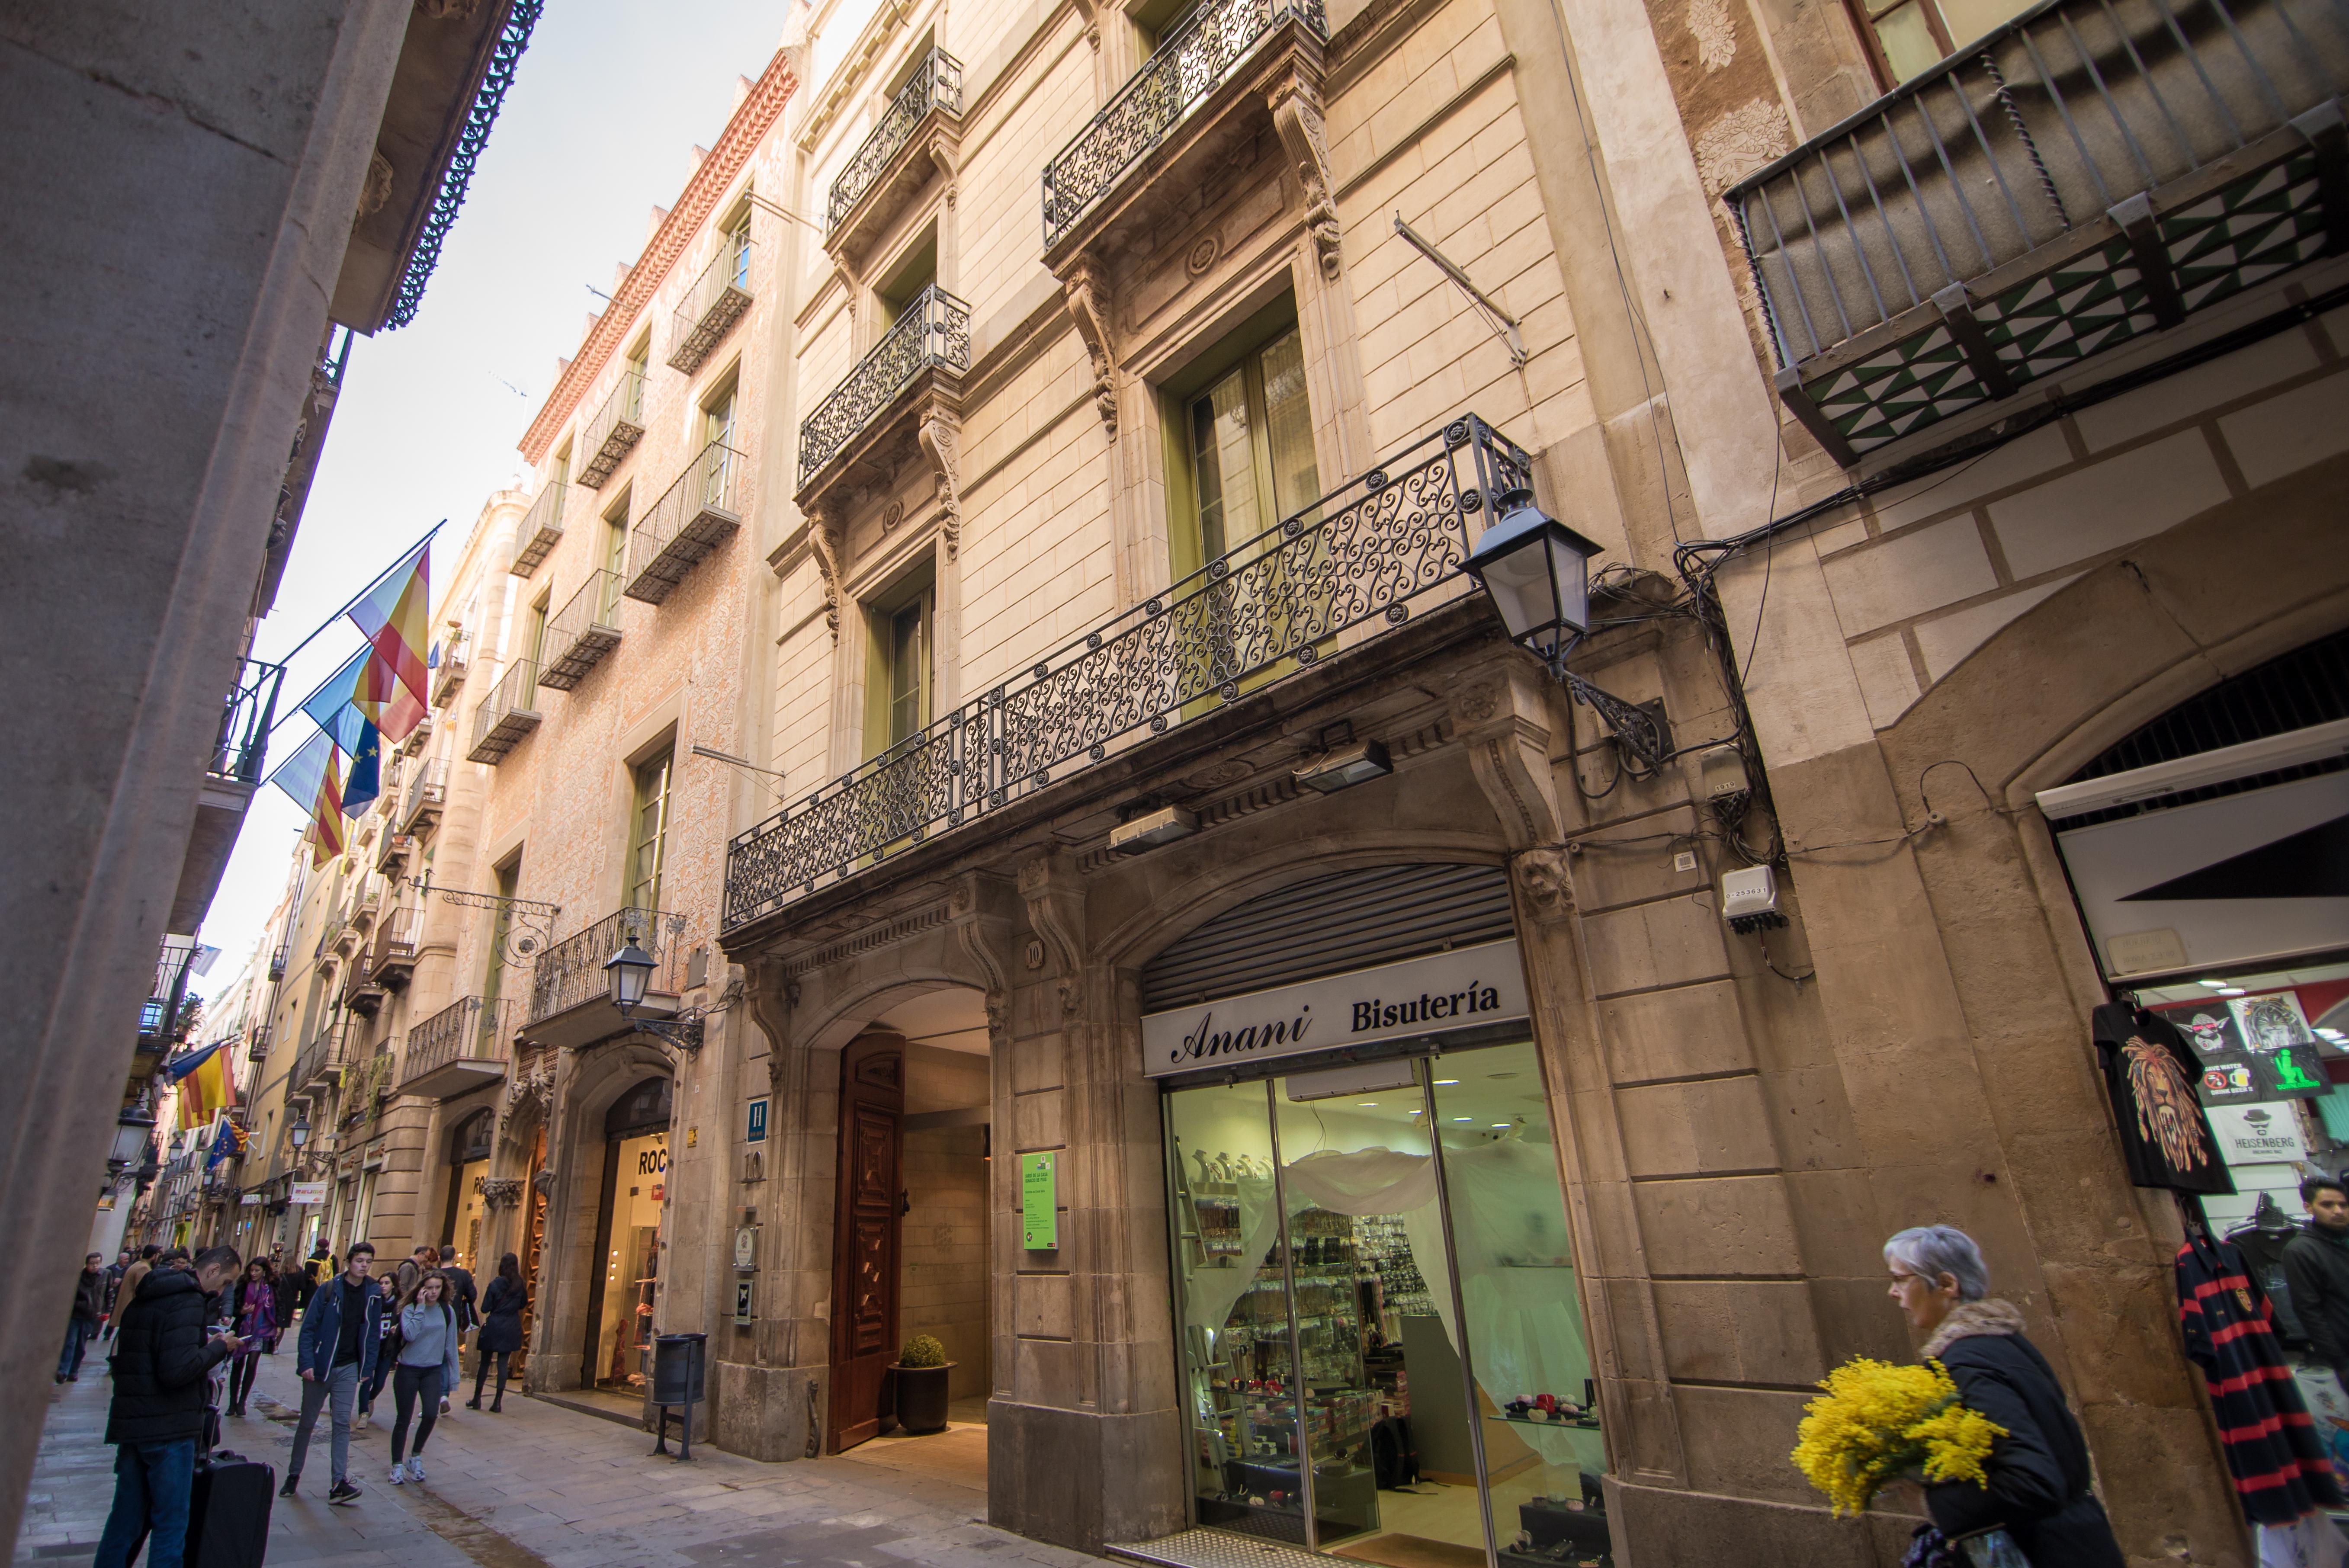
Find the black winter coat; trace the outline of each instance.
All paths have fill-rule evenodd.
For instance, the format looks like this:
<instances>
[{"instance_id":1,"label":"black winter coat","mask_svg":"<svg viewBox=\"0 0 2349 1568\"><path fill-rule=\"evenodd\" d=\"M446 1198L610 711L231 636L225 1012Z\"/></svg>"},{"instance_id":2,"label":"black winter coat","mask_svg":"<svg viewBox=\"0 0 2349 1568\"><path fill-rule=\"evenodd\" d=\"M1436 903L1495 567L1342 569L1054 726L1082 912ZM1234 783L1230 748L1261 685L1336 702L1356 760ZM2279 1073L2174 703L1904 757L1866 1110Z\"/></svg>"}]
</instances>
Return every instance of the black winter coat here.
<instances>
[{"instance_id":1,"label":"black winter coat","mask_svg":"<svg viewBox=\"0 0 2349 1568\"><path fill-rule=\"evenodd\" d=\"M527 1302L524 1290L501 1275L492 1279L481 1298L482 1323L476 1342L476 1353L516 1352L523 1348L521 1315Z\"/></svg>"},{"instance_id":2,"label":"black winter coat","mask_svg":"<svg viewBox=\"0 0 2349 1568\"><path fill-rule=\"evenodd\" d=\"M2125 1560L2091 1485L2091 1469L2085 1441L2049 1364L2022 1333L2022 1315L2007 1302L1989 1300L1959 1305L1928 1342L1925 1356L1940 1361L1958 1387L1962 1403L2006 1429L1984 1466L1988 1483L1946 1482L1926 1487L1928 1511L1944 1535L1951 1538L1998 1526L2006 1528L2029 1563L2065 1568L2125 1568Z\"/></svg>"},{"instance_id":3,"label":"black winter coat","mask_svg":"<svg viewBox=\"0 0 2349 1568\"><path fill-rule=\"evenodd\" d=\"M230 1353L226 1345L211 1339L207 1333L207 1297L193 1274L180 1269L156 1269L142 1280L119 1326L111 1364L115 1381L104 1441L113 1444L145 1444L202 1439L209 1398L206 1375Z\"/></svg>"},{"instance_id":4,"label":"black winter coat","mask_svg":"<svg viewBox=\"0 0 2349 1568\"><path fill-rule=\"evenodd\" d=\"M95 1273L77 1271L77 1286L71 1316L94 1326L101 1320L110 1306L111 1293L105 1270Z\"/></svg>"},{"instance_id":5,"label":"black winter coat","mask_svg":"<svg viewBox=\"0 0 2349 1568\"><path fill-rule=\"evenodd\" d=\"M2310 1224L2283 1247L2282 1257L2290 1296L2298 1322L2315 1356L2340 1375L2349 1374L2349 1247Z\"/></svg>"}]
</instances>

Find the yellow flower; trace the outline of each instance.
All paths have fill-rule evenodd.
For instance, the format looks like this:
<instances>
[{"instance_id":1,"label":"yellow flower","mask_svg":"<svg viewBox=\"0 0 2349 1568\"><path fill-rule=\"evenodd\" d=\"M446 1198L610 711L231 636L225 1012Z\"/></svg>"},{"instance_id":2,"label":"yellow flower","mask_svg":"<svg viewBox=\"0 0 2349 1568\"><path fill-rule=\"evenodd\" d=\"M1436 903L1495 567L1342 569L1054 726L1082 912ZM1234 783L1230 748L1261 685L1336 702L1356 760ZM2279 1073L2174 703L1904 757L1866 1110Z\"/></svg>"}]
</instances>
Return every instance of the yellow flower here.
<instances>
[{"instance_id":1,"label":"yellow flower","mask_svg":"<svg viewBox=\"0 0 2349 1568\"><path fill-rule=\"evenodd\" d=\"M1920 1470L1929 1480L1984 1480L1982 1463L2004 1429L1960 1404L1956 1385L1939 1362L1903 1366L1860 1357L1837 1368L1819 1385L1825 1395L1807 1403L1792 1460L1840 1515L1863 1512L1884 1486L1908 1470Z\"/></svg>"}]
</instances>

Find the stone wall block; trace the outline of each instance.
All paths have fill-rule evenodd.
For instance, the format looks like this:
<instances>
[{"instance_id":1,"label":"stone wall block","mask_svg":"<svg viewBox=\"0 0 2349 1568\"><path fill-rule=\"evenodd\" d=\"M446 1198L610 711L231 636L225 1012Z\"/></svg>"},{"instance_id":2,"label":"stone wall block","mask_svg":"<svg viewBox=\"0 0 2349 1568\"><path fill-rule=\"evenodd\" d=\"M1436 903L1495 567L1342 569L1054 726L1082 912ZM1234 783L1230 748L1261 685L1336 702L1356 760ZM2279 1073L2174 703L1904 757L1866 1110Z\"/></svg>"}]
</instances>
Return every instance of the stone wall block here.
<instances>
[{"instance_id":1,"label":"stone wall block","mask_svg":"<svg viewBox=\"0 0 2349 1568\"><path fill-rule=\"evenodd\" d=\"M1804 1568L1878 1568L1899 1562L1913 1519L1875 1514L1838 1521L1825 1507L1805 1507L1643 1485L1611 1475L1606 1480L1609 1517L1621 1539L1637 1543L1634 1556L1619 1550L1616 1558L1629 1568L1668 1568L1685 1563L1802 1564ZM1879 1546L1878 1538L1897 1530L1899 1543Z\"/></svg>"},{"instance_id":2,"label":"stone wall block","mask_svg":"<svg viewBox=\"0 0 2349 1568\"><path fill-rule=\"evenodd\" d=\"M2095 1460L2095 1482L2124 1552L2133 1563L2212 1564L2212 1568L2251 1568L2258 1560L2249 1550L2233 1500L2233 1482L2214 1453L2206 1411L2199 1407L2161 1408L2092 1406L2077 1410Z\"/></svg>"},{"instance_id":3,"label":"stone wall block","mask_svg":"<svg viewBox=\"0 0 2349 1568\"><path fill-rule=\"evenodd\" d=\"M1071 1339L1075 1336L1075 1290L1071 1275L1057 1274L1021 1274L1014 1282L1014 1321L1017 1333L1024 1338Z\"/></svg>"},{"instance_id":4,"label":"stone wall block","mask_svg":"<svg viewBox=\"0 0 2349 1568\"><path fill-rule=\"evenodd\" d=\"M2189 1410L2201 1399L2203 1380L2197 1369L2181 1357L2146 1355L2146 1346L2178 1340L2178 1300L2172 1266L2102 1268L2047 1262L2041 1269L2047 1286L2046 1311L2060 1335L2039 1335L2040 1340L2060 1338L2057 1347L2042 1345L2070 1388L2093 1390L2095 1400L2124 1406L2159 1406ZM2002 1294L1994 1274L1992 1295Z\"/></svg>"},{"instance_id":5,"label":"stone wall block","mask_svg":"<svg viewBox=\"0 0 2349 1568\"><path fill-rule=\"evenodd\" d=\"M1769 1116L1783 1168L1789 1171L1846 1168L1859 1163L1864 1154L1839 1072L1829 1067L1760 1074L1760 1095Z\"/></svg>"},{"instance_id":6,"label":"stone wall block","mask_svg":"<svg viewBox=\"0 0 2349 1568\"><path fill-rule=\"evenodd\" d=\"M1724 978L1599 1003L1597 1010L1613 1082L1624 1084L1751 1070L1755 1064L1733 985Z\"/></svg>"},{"instance_id":7,"label":"stone wall block","mask_svg":"<svg viewBox=\"0 0 2349 1568\"><path fill-rule=\"evenodd\" d=\"M1806 1283L1826 1366L1837 1366L1857 1355L1898 1363L1914 1359L1912 1336L1896 1304L1889 1297L1889 1274L1878 1254L1872 1258L1868 1272L1847 1276L1816 1276Z\"/></svg>"},{"instance_id":8,"label":"stone wall block","mask_svg":"<svg viewBox=\"0 0 2349 1568\"><path fill-rule=\"evenodd\" d=\"M1757 1078L1746 1076L1621 1089L1616 1097L1627 1167L1633 1177L1681 1176L1775 1170L1779 1162L1769 1116Z\"/></svg>"},{"instance_id":9,"label":"stone wall block","mask_svg":"<svg viewBox=\"0 0 2349 1568\"><path fill-rule=\"evenodd\" d=\"M1714 911L1682 897L1586 916L1581 925L1593 982L1599 996L1724 977L1730 973L1722 924Z\"/></svg>"},{"instance_id":10,"label":"stone wall block","mask_svg":"<svg viewBox=\"0 0 2349 1568\"><path fill-rule=\"evenodd\" d=\"M1827 1369L1809 1294L1801 1283L1663 1281L1651 1287L1671 1377L1681 1381L1795 1385L1816 1381Z\"/></svg>"},{"instance_id":11,"label":"stone wall block","mask_svg":"<svg viewBox=\"0 0 2349 1568\"><path fill-rule=\"evenodd\" d=\"M1659 1276L1717 1277L1748 1275L1798 1276L1803 1271L1783 1178L1767 1175L1634 1183L1632 1191L1651 1273Z\"/></svg>"},{"instance_id":12,"label":"stone wall block","mask_svg":"<svg viewBox=\"0 0 2349 1568\"><path fill-rule=\"evenodd\" d=\"M1796 1431L1808 1395L1799 1392L1674 1385L1673 1393L1687 1455L1691 1485L1697 1490L1796 1504L1816 1501L1818 1495L1787 1457L1796 1444Z\"/></svg>"},{"instance_id":13,"label":"stone wall block","mask_svg":"<svg viewBox=\"0 0 2349 1568\"><path fill-rule=\"evenodd\" d=\"M1683 872L1673 868L1675 852L1702 849L1696 839L1681 843L1653 837L1658 834L1695 834L1699 825L1694 809L1684 806L1632 822L1613 824L1574 834L1574 842L1581 847L1571 861L1578 906L1588 913L1674 894L1685 894L1707 886L1709 879L1702 853L1695 868Z\"/></svg>"},{"instance_id":14,"label":"stone wall block","mask_svg":"<svg viewBox=\"0 0 2349 1568\"><path fill-rule=\"evenodd\" d=\"M1017 1151L1030 1151L1058 1148L1067 1141L1066 1114L1068 1090L1056 1089L1015 1097L1012 1103L1013 1118L1011 1144Z\"/></svg>"}]
</instances>

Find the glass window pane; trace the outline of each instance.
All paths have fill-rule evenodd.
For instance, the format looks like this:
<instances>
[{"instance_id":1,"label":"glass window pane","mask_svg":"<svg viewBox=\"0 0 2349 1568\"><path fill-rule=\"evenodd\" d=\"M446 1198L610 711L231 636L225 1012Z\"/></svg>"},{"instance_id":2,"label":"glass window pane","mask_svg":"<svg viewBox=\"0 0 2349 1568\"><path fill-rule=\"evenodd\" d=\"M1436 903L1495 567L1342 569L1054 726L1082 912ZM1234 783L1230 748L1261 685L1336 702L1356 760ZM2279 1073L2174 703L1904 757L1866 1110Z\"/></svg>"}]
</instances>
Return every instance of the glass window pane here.
<instances>
[{"instance_id":1,"label":"glass window pane","mask_svg":"<svg viewBox=\"0 0 2349 1568\"><path fill-rule=\"evenodd\" d=\"M1320 493L1299 334L1293 330L1263 350L1262 366L1276 512L1280 520L1302 512Z\"/></svg>"},{"instance_id":2,"label":"glass window pane","mask_svg":"<svg viewBox=\"0 0 2349 1568\"><path fill-rule=\"evenodd\" d=\"M890 707L890 743L894 746L918 732L926 723L926 598L895 614L891 619L888 676L888 696Z\"/></svg>"},{"instance_id":3,"label":"glass window pane","mask_svg":"<svg viewBox=\"0 0 2349 1568\"><path fill-rule=\"evenodd\" d=\"M667 755L639 767L636 776L635 820L631 825L632 843L629 905L639 908L658 909L665 852L666 812L671 757Z\"/></svg>"},{"instance_id":4,"label":"glass window pane","mask_svg":"<svg viewBox=\"0 0 2349 1568\"><path fill-rule=\"evenodd\" d=\"M1971 43L2011 19L2028 7L2032 0L1940 0L1942 16L1951 37L1961 47Z\"/></svg>"},{"instance_id":5,"label":"glass window pane","mask_svg":"<svg viewBox=\"0 0 2349 1568\"><path fill-rule=\"evenodd\" d=\"M1260 1082L1184 1089L1166 1095L1170 1195L1177 1258L1177 1336L1188 1437L1189 1472L1199 1522L1300 1544L1306 1540L1302 1502L1295 1479L1299 1418L1289 1378L1291 1351L1266 1084Z\"/></svg>"},{"instance_id":6,"label":"glass window pane","mask_svg":"<svg viewBox=\"0 0 2349 1568\"><path fill-rule=\"evenodd\" d=\"M1939 63L1943 57L1938 42L1933 38L1923 8L1924 0L1912 1L1878 18L1874 24L1878 42L1897 79L1904 82Z\"/></svg>"},{"instance_id":7,"label":"glass window pane","mask_svg":"<svg viewBox=\"0 0 2349 1568\"><path fill-rule=\"evenodd\" d=\"M1607 1461L1595 1404L1596 1391L1539 1063L1530 1042L1446 1055L1434 1060L1432 1104L1441 1137L1447 1211L1495 1534L1504 1568L1601 1563L1611 1542L1600 1483Z\"/></svg>"},{"instance_id":8,"label":"glass window pane","mask_svg":"<svg viewBox=\"0 0 2349 1568\"><path fill-rule=\"evenodd\" d=\"M1244 368L1231 372L1195 403L1193 416L1194 453L1204 560L1211 560L1260 531L1251 439L1252 422Z\"/></svg>"}]
</instances>

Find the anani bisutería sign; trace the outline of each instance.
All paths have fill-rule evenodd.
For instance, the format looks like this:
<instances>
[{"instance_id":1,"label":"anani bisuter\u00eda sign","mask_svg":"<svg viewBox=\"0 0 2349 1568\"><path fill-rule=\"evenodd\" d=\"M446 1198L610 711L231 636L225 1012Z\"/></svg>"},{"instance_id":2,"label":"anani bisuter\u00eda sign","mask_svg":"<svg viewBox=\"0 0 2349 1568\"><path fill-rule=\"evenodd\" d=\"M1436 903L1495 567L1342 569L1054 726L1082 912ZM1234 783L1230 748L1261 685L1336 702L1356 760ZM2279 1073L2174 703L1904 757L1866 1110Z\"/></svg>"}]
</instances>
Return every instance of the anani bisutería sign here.
<instances>
[{"instance_id":1,"label":"anani bisuter\u00eda sign","mask_svg":"<svg viewBox=\"0 0 2349 1568\"><path fill-rule=\"evenodd\" d=\"M1142 1020L1145 1075L1162 1076L1427 1035L1525 1017L1528 1008L1516 940L1511 939L1145 1016Z\"/></svg>"}]
</instances>

